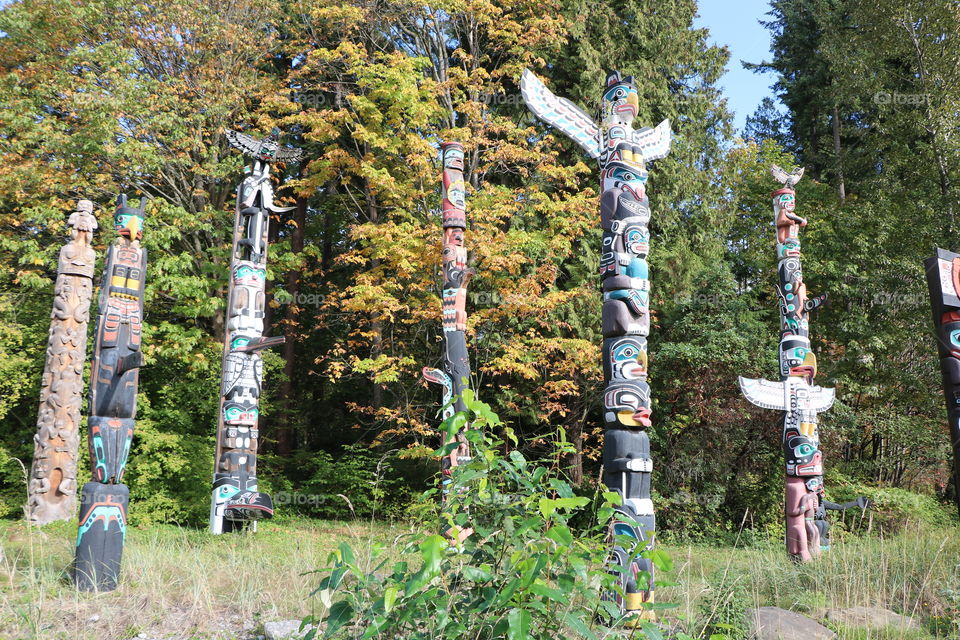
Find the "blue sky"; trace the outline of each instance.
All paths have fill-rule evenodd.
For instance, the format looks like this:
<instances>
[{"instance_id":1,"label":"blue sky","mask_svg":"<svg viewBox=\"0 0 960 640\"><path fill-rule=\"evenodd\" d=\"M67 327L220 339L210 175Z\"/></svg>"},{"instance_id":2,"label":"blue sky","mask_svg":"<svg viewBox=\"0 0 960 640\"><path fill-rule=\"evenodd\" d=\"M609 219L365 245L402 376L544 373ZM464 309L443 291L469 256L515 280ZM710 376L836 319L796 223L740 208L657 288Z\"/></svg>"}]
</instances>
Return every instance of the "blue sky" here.
<instances>
[{"instance_id":1,"label":"blue sky","mask_svg":"<svg viewBox=\"0 0 960 640\"><path fill-rule=\"evenodd\" d=\"M742 68L741 60L754 63L771 60L769 32L758 22L762 19L768 21L769 0L700 0L695 26L708 28L710 32L710 43L727 46L730 50L730 59L727 65L727 70L718 83L728 101L728 106L734 114L734 123L738 132L742 131L747 116L751 115L764 97L773 95L770 85L775 81L773 74L759 74Z\"/></svg>"}]
</instances>

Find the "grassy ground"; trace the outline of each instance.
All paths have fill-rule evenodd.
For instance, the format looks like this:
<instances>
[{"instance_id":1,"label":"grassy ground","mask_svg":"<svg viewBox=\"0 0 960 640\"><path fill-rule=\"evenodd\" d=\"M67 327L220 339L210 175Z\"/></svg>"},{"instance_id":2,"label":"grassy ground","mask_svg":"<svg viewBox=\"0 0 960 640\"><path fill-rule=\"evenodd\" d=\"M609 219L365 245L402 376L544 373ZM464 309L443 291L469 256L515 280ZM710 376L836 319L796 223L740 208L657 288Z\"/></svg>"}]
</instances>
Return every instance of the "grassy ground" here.
<instances>
[{"instance_id":1,"label":"grassy ground","mask_svg":"<svg viewBox=\"0 0 960 640\"><path fill-rule=\"evenodd\" d=\"M63 523L36 530L20 522L0 521L0 638L69 638L107 640L138 637L246 639L256 637L258 625L271 620L296 618L319 612L320 603L309 595L320 579L308 573L326 565L327 555L344 538L361 551L372 539L389 543L410 528L380 524L299 520L261 525L258 533L213 537L202 531L165 526L129 530L121 588L108 594L78 594L71 586L66 571L73 554L74 525ZM849 538L815 563L799 567L786 559L778 544L746 548L663 545L674 558L675 569L668 578L678 585L659 589L658 600L679 603L672 615L697 636L714 632L738 633L718 625L742 626L745 607L774 605L818 616L827 608L878 605L922 620L925 630L916 632L837 629L845 640L925 640L931 638L956 638L960 590L960 530L908 528L892 538Z\"/></svg>"},{"instance_id":2,"label":"grassy ground","mask_svg":"<svg viewBox=\"0 0 960 640\"><path fill-rule=\"evenodd\" d=\"M261 523L256 534L212 536L201 530L164 526L128 530L121 585L114 593L80 594L70 584L67 568L73 557L76 524L58 523L39 529L18 522L0 521L0 544L5 554L0 566L0 639L45 638L117 640L145 633L149 637L196 638L253 638L259 622L296 618L315 611L319 601L309 595L320 579L308 573L326 565L327 556L341 540L387 540L403 532L402 528L360 523L301 521L279 524Z\"/></svg>"}]
</instances>

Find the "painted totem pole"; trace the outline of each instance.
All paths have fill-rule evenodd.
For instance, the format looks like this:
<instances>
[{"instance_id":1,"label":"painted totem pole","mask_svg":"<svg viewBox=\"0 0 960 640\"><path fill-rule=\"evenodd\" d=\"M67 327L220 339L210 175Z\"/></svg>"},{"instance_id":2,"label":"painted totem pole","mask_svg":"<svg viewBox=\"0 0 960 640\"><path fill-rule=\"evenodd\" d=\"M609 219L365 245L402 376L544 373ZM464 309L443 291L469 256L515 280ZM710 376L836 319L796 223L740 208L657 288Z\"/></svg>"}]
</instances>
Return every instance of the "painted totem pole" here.
<instances>
[{"instance_id":1,"label":"painted totem pole","mask_svg":"<svg viewBox=\"0 0 960 640\"><path fill-rule=\"evenodd\" d=\"M442 386L443 420L466 408L462 396L465 389L469 388L470 366L465 337L467 319L466 308L467 285L474 272L467 265L467 253L464 242L466 226L463 146L456 141L441 144L442 182L442 219L443 237L442 251L444 359L443 370L424 367L422 374L426 380ZM464 433L470 426L466 423L453 438L459 445L441 460L441 484L446 497L454 466L470 462L470 448ZM455 537L464 538L470 531L457 531ZM449 445L453 441L445 441L444 446Z\"/></svg>"},{"instance_id":2,"label":"painted totem pole","mask_svg":"<svg viewBox=\"0 0 960 640\"><path fill-rule=\"evenodd\" d=\"M33 524L44 525L57 520L73 519L76 505L77 462L88 323L96 255L91 245L93 233L98 227L91 200L79 200L76 211L70 215L71 239L60 251L45 366L42 381L35 444L26 509L28 520Z\"/></svg>"},{"instance_id":3,"label":"painted totem pole","mask_svg":"<svg viewBox=\"0 0 960 640\"><path fill-rule=\"evenodd\" d=\"M108 251L99 300L96 333L92 361L89 400L88 435L93 481L85 483L82 490L74 578L77 587L83 591L111 591L117 586L125 537L129 491L122 481L134 431L139 372L143 360L141 346L144 289L147 259L146 252L140 245L143 227L146 198L142 198L137 209L128 205L126 195L121 195L114 217L114 227L120 235Z\"/></svg>"},{"instance_id":4,"label":"painted totem pole","mask_svg":"<svg viewBox=\"0 0 960 640\"><path fill-rule=\"evenodd\" d=\"M271 162L299 160L302 151L280 148L275 133L263 141L229 130L226 135L233 146L254 159L253 165L238 187L222 367L221 401L218 414L217 441L210 518L210 531L215 534L241 530L247 522L254 528L256 520L273 517L272 497L257 490L256 461L258 440L259 400L262 382L262 362L260 350L283 343L284 337L268 338L263 336L268 230L270 212L284 212L293 208L274 207L270 170Z\"/></svg>"},{"instance_id":5,"label":"painted totem pole","mask_svg":"<svg viewBox=\"0 0 960 640\"><path fill-rule=\"evenodd\" d=\"M603 401L605 434L603 454L604 484L623 498L611 527L611 535L635 540L628 547L614 541L610 570L617 576L624 595L612 594L623 613L635 622L655 617L643 604L654 602L654 567L648 559L636 557L639 545L651 550L654 544L655 518L650 492L652 467L649 438L645 430L651 426L650 390L647 381L647 337L650 328L648 264L650 210L645 188L647 177L646 163L667 156L671 142L671 132L668 120L653 128L633 129L632 124L640 106L633 77L621 77L617 71L608 74L601 104L600 125L568 100L553 95L533 73L525 69L520 83L526 105L538 118L555 127L581 146L600 165L602 194L600 201L602 248L599 269L603 293L602 319L603 361L606 388Z\"/></svg>"},{"instance_id":6,"label":"painted totem pole","mask_svg":"<svg viewBox=\"0 0 960 640\"><path fill-rule=\"evenodd\" d=\"M825 296L808 298L802 276L799 229L808 223L795 213L795 192L793 188L803 175L803 168L790 175L773 164L770 174L785 186L772 193L777 238L776 247L778 262L780 313L780 335L779 356L781 380L777 382L739 377L742 392L749 401L758 407L785 412L783 427L783 447L786 465L785 510L787 551L797 561L807 561L820 552L819 528L815 521L823 489L823 471L816 415L829 409L834 401L834 390L813 385L816 372L816 357L810 346L808 314L825 301Z\"/></svg>"},{"instance_id":7,"label":"painted totem pole","mask_svg":"<svg viewBox=\"0 0 960 640\"><path fill-rule=\"evenodd\" d=\"M937 343L947 414L954 457L953 464L955 499L960 511L960 254L937 248L936 255L924 261L927 277Z\"/></svg>"}]
</instances>

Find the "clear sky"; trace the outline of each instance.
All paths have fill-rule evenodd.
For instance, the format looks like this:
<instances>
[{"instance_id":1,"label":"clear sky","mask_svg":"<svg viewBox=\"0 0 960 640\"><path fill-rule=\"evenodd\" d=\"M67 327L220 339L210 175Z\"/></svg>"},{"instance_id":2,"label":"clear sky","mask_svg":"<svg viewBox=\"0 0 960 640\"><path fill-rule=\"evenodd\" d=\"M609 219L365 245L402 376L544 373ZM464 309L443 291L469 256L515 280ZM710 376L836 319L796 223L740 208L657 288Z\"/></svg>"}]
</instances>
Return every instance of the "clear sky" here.
<instances>
[{"instance_id":1,"label":"clear sky","mask_svg":"<svg viewBox=\"0 0 960 640\"><path fill-rule=\"evenodd\" d=\"M765 15L769 10L769 0L699 0L699 17L695 19L695 26L709 28L711 44L728 46L731 55L727 66L727 70L718 83L728 101L728 106L734 114L734 123L737 131L741 133L747 116L751 115L764 97L774 95L770 86L775 80L773 74L758 74L742 67L741 60L754 63L771 60L769 32L758 21L771 18Z\"/></svg>"}]
</instances>

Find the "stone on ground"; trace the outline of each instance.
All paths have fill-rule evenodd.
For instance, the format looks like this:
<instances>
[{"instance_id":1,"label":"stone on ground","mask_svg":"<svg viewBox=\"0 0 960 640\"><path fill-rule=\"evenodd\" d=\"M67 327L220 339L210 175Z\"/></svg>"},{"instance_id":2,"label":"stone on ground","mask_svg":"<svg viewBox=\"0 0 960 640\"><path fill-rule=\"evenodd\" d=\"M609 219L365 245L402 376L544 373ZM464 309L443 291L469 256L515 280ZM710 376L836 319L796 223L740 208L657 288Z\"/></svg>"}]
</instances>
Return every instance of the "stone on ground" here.
<instances>
[{"instance_id":1,"label":"stone on ground","mask_svg":"<svg viewBox=\"0 0 960 640\"><path fill-rule=\"evenodd\" d=\"M267 640L293 640L302 638L310 628L309 626L300 632L301 620L286 620L284 621L278 621L268 622L264 624L264 635Z\"/></svg>"},{"instance_id":2,"label":"stone on ground","mask_svg":"<svg viewBox=\"0 0 960 640\"><path fill-rule=\"evenodd\" d=\"M759 640L829 640L836 637L835 633L811 619L803 615L776 607L762 607L755 609L747 610L747 619L750 626L750 637Z\"/></svg>"},{"instance_id":3,"label":"stone on ground","mask_svg":"<svg viewBox=\"0 0 960 640\"><path fill-rule=\"evenodd\" d=\"M840 609L828 609L824 616L827 620L850 627L858 627L870 629L880 629L892 627L898 629L921 630L921 625L911 617L901 615L887 609L876 607L851 607Z\"/></svg>"}]
</instances>

